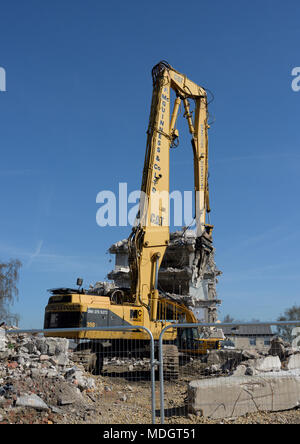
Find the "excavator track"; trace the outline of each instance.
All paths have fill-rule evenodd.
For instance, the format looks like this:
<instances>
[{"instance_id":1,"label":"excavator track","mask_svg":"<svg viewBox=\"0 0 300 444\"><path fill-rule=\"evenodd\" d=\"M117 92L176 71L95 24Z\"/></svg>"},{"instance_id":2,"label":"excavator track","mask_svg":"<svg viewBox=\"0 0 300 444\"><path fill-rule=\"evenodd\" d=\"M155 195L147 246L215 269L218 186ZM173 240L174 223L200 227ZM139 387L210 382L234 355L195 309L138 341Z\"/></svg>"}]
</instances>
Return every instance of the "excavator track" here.
<instances>
[{"instance_id":1,"label":"excavator track","mask_svg":"<svg viewBox=\"0 0 300 444\"><path fill-rule=\"evenodd\" d=\"M73 362L77 364L81 364L87 372L93 373L94 370L96 366L97 357L96 353L92 353L92 349L85 349L87 350L82 350L73 352L72 359Z\"/></svg>"},{"instance_id":2,"label":"excavator track","mask_svg":"<svg viewBox=\"0 0 300 444\"><path fill-rule=\"evenodd\" d=\"M90 348L86 348L84 349L80 349L73 352L72 359L74 363L80 364L84 367L85 371L89 372L95 375L99 375L101 373L103 365L103 357L101 353L96 353Z\"/></svg>"},{"instance_id":3,"label":"excavator track","mask_svg":"<svg viewBox=\"0 0 300 444\"><path fill-rule=\"evenodd\" d=\"M167 380L171 380L178 379L179 373L179 356L178 349L176 345L165 344L164 346L163 344L163 370L164 378Z\"/></svg>"}]
</instances>

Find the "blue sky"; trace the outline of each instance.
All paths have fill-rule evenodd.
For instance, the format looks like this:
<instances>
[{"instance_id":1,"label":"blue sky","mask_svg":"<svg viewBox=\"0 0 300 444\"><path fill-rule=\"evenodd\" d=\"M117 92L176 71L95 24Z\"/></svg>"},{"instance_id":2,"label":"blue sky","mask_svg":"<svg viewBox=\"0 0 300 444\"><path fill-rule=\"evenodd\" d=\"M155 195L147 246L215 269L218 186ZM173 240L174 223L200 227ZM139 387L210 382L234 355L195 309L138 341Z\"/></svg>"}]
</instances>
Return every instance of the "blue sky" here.
<instances>
[{"instance_id":1,"label":"blue sky","mask_svg":"<svg viewBox=\"0 0 300 444\"><path fill-rule=\"evenodd\" d=\"M21 327L38 328L42 326L48 288L73 285L79 275L87 285L104 278L114 265L106 251L112 243L128 236L130 227L101 228L96 224L97 192L104 190L118 191L118 182L127 182L129 192L140 188L152 89L151 68L162 58L197 83L209 88L216 97L210 106L212 125L209 133L210 151L210 188L217 264L223 272L217 291L222 302L220 318L228 313L238 319L274 320L288 307L299 302L300 290L299 256L300 224L299 197L300 142L299 127L300 94L291 90L292 68L299 66L300 4L297 0L231 1L130 1L63 0L23 1L1 1L0 18L0 66L6 70L6 92L0 92L0 197L1 207L0 230L0 259L19 258L23 263L19 285L19 300L11 309L21 315ZM192 153L187 129L180 123L181 143L179 148L171 152L171 190L192 190Z\"/></svg>"}]
</instances>

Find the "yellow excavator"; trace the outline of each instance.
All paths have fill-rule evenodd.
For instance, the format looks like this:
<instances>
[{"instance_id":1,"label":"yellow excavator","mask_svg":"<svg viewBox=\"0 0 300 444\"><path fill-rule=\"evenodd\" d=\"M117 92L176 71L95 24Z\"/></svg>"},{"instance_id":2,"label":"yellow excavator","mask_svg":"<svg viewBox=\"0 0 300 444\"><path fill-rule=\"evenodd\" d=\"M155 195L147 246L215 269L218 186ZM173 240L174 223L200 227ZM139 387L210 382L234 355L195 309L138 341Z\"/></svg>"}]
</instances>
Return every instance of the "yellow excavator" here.
<instances>
[{"instance_id":1,"label":"yellow excavator","mask_svg":"<svg viewBox=\"0 0 300 444\"><path fill-rule=\"evenodd\" d=\"M207 214L210 210L208 186L208 110L206 89L199 86L177 71L163 60L152 69L153 90L141 191L140 205L135 224L128 239L128 260L130 271L131 289L98 287L89 290L64 288L54 289L45 310L44 329L92 327L143 326L149 329L157 341L163 328L173 323L198 323L195 315L185 304L171 299L158 291L158 271L170 239L169 226L169 164L170 148L177 144L179 135L176 126L177 116L182 103L184 108L184 116L187 120L193 149L196 235L195 262L198 275L203 276L206 265L213 250L212 241L212 232L213 226L207 223ZM76 349L82 360L84 355L89 357L89 367L94 366L94 374L101 371L104 356L130 352L133 357L136 350L149 350L149 337L145 331L136 329L123 331L105 331L101 330L61 333L51 333L52 336L62 336L75 339L89 339ZM191 354L206 354L208 349L219 348L221 338L210 339L201 337L201 330L196 327L192 329L181 329L171 328L166 331L164 339L166 343L164 348L167 376L176 378L178 374L178 352L187 352ZM176 97L171 111L171 89ZM194 110L189 109L194 102Z\"/></svg>"}]
</instances>

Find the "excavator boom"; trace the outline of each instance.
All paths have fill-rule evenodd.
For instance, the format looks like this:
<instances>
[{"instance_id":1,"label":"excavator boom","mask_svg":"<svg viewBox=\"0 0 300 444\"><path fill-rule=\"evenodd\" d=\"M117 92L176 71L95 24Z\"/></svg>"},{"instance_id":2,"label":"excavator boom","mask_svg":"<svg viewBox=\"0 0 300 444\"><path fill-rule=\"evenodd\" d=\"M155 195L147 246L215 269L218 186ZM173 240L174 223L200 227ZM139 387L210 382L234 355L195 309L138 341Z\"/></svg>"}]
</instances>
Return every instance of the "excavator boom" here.
<instances>
[{"instance_id":1,"label":"excavator boom","mask_svg":"<svg viewBox=\"0 0 300 444\"><path fill-rule=\"evenodd\" d=\"M157 64L152 70L153 90L149 123L147 133L147 143L142 182L140 206L137 221L128 239L129 251L129 263L131 274L131 290L136 299L136 304L141 304L149 309L151 320L156 320L157 312L157 303L159 296L157 287L158 271L169 242L169 154L171 146L176 143L177 136L176 123L179 107L182 102L192 139L194 167L195 214L197 240L196 269L196 280L202 277L207 258L212 250L211 232L213 227L206 223L206 215L210 211L208 189L208 126L207 95L205 90L171 67L168 63L163 61ZM173 109L171 114L171 90L175 91L176 97ZM195 102L194 119L190 109L190 100Z\"/></svg>"}]
</instances>

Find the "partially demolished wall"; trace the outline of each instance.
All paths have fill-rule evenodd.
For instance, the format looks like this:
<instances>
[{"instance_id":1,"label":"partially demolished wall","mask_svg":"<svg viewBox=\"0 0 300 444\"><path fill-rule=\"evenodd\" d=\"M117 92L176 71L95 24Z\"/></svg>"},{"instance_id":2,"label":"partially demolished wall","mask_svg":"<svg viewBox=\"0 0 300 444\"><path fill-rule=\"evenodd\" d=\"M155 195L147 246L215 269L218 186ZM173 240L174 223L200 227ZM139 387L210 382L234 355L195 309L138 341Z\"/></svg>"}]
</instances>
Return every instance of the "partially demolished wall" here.
<instances>
[{"instance_id":1,"label":"partially demolished wall","mask_svg":"<svg viewBox=\"0 0 300 444\"><path fill-rule=\"evenodd\" d=\"M214 250L210 255L203 276L199 279L195 265L196 253L196 236L194 231L189 230L170 232L170 242L167 248L159 271L158 284L159 290L171 298L183 301L188 307L192 308L199 321L213 323L217 321L217 310L218 306L221 302L217 297L216 285L218 281L218 277L221 273L217 268L214 259ZM130 288L130 279L128 261L128 251L127 238L112 245L109 250L110 253L115 255L115 268L108 275L108 279L113 280L118 287Z\"/></svg>"}]
</instances>

